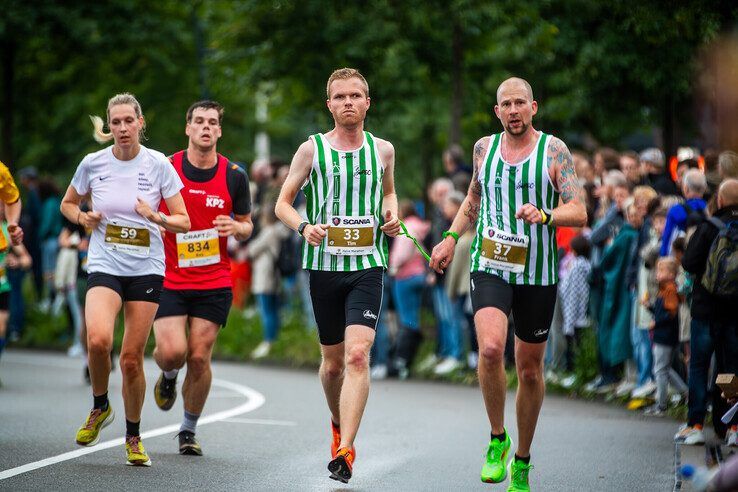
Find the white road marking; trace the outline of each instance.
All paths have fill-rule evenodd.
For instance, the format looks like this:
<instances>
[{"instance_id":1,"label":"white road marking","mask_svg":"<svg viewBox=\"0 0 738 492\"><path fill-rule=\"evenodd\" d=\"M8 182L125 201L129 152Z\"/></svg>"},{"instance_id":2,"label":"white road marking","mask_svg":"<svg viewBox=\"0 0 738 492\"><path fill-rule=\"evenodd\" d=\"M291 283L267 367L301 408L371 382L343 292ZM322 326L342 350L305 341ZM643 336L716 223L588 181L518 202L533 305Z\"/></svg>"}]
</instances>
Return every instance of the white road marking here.
<instances>
[{"instance_id":1,"label":"white road marking","mask_svg":"<svg viewBox=\"0 0 738 492\"><path fill-rule=\"evenodd\" d=\"M263 419L258 419L236 418L230 418L223 421L226 422L238 423L249 424L269 425L282 426L297 426L299 423L292 421L275 420Z\"/></svg>"},{"instance_id":2,"label":"white road marking","mask_svg":"<svg viewBox=\"0 0 738 492\"><path fill-rule=\"evenodd\" d=\"M213 385L239 393L248 399L246 403L232 409L219 412L199 418L198 425L203 425L228 419L256 410L265 403L265 397L257 391L245 386L224 380L212 379ZM0 480L9 478L41 468L103 450L122 445L124 444L124 438L119 438L99 443L92 447L86 447L6 470L0 472ZM180 423L146 431L141 434L142 439L164 435L179 430Z\"/></svg>"}]
</instances>

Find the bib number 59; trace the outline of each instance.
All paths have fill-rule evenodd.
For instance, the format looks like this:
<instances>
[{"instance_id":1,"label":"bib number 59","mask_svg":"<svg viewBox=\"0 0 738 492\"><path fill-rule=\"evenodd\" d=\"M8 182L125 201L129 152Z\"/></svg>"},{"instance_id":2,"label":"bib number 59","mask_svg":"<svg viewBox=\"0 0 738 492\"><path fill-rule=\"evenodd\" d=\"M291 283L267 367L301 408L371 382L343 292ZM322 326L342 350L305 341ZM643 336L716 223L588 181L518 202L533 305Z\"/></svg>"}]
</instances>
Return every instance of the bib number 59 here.
<instances>
[{"instance_id":1,"label":"bib number 59","mask_svg":"<svg viewBox=\"0 0 738 492\"><path fill-rule=\"evenodd\" d=\"M137 232L135 228L128 228L122 227L121 230L120 235L122 239L132 239L136 238L137 234Z\"/></svg>"}]
</instances>

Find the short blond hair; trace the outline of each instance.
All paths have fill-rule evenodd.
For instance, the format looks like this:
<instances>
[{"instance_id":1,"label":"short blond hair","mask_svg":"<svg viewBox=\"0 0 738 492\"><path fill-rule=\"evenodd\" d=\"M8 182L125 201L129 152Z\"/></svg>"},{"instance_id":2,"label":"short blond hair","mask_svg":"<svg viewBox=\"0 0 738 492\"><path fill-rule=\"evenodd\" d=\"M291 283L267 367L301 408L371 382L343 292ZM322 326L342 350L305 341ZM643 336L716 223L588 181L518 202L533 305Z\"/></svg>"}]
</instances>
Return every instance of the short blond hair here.
<instances>
[{"instance_id":1,"label":"short blond hair","mask_svg":"<svg viewBox=\"0 0 738 492\"><path fill-rule=\"evenodd\" d=\"M330 98L330 87L333 81L338 80L345 80L353 78L357 78L361 81L364 88L365 96L369 98L369 87L367 82L363 75L357 70L353 68L341 68L334 71L330 76L327 82L326 89L326 93L328 98Z\"/></svg>"},{"instance_id":2,"label":"short blond hair","mask_svg":"<svg viewBox=\"0 0 738 492\"><path fill-rule=\"evenodd\" d=\"M724 151L719 155L718 164L722 179L733 178L738 178L738 153L731 151Z\"/></svg>"},{"instance_id":3,"label":"short blond hair","mask_svg":"<svg viewBox=\"0 0 738 492\"><path fill-rule=\"evenodd\" d=\"M658 193L650 186L641 185L635 187L632 193L633 198L637 201L646 201L644 202L649 203L658 197Z\"/></svg>"},{"instance_id":4,"label":"short blond hair","mask_svg":"<svg viewBox=\"0 0 738 492\"><path fill-rule=\"evenodd\" d=\"M662 257L658 259L657 264L657 268L661 265L663 265L669 269L673 274L675 276L677 276L679 272L679 267L677 262L675 258L670 256L665 256L667 257Z\"/></svg>"}]
</instances>

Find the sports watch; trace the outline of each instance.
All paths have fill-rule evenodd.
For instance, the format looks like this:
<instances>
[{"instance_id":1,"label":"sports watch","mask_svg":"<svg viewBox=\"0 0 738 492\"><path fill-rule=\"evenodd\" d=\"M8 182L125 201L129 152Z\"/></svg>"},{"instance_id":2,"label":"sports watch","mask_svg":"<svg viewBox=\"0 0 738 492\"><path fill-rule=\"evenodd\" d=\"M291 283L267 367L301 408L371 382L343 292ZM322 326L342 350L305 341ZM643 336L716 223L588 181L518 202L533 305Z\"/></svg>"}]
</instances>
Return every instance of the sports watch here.
<instances>
[{"instance_id":1,"label":"sports watch","mask_svg":"<svg viewBox=\"0 0 738 492\"><path fill-rule=\"evenodd\" d=\"M304 230L309 223L308 221L302 221L297 228L297 231L300 236L302 236L304 231Z\"/></svg>"}]
</instances>

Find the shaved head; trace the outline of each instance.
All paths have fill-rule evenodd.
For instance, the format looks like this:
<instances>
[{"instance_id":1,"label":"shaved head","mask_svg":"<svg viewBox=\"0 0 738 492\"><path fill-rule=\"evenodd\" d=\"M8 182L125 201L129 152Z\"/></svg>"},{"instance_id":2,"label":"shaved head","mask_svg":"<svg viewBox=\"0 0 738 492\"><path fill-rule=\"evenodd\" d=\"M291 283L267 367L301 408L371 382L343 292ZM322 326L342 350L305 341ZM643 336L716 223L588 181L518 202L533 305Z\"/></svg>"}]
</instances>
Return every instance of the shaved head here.
<instances>
[{"instance_id":1,"label":"shaved head","mask_svg":"<svg viewBox=\"0 0 738 492\"><path fill-rule=\"evenodd\" d=\"M738 205L738 179L726 179L720 186L718 194L719 207L721 208L729 206Z\"/></svg>"},{"instance_id":2,"label":"shaved head","mask_svg":"<svg viewBox=\"0 0 738 492\"><path fill-rule=\"evenodd\" d=\"M502 82L499 86L497 90L496 96L498 105L501 101L501 95L504 90L509 89L517 89L522 88L525 92L529 100L529 101L533 101L533 93L531 85L524 79L516 77L511 77Z\"/></svg>"}]
</instances>

